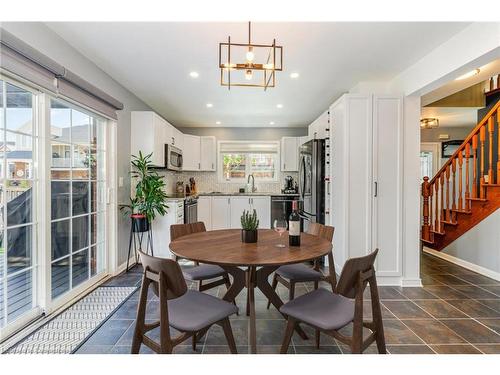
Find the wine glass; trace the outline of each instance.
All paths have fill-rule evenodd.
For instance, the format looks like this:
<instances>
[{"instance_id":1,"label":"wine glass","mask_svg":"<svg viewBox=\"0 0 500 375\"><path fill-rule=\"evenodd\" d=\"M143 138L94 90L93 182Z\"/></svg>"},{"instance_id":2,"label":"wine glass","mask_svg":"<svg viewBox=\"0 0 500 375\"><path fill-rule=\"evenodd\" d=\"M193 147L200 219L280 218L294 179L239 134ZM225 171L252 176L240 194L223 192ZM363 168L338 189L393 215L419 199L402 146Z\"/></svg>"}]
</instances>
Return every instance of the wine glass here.
<instances>
[{"instance_id":1,"label":"wine glass","mask_svg":"<svg viewBox=\"0 0 500 375\"><path fill-rule=\"evenodd\" d=\"M281 247L279 248L287 247L282 243L281 239L282 235L287 229L287 221L284 219L278 219L274 220L274 226L273 224L274 229L280 236L280 243L277 244L276 247Z\"/></svg>"}]
</instances>

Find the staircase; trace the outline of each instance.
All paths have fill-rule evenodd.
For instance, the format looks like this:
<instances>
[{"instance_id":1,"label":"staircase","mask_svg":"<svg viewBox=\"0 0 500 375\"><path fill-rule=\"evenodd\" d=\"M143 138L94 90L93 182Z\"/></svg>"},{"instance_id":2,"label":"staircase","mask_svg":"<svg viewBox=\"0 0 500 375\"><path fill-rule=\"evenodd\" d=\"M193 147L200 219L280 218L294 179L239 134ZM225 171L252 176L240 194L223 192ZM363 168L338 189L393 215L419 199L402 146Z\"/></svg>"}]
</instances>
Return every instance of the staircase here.
<instances>
[{"instance_id":1,"label":"staircase","mask_svg":"<svg viewBox=\"0 0 500 375\"><path fill-rule=\"evenodd\" d=\"M423 198L422 212L423 222L421 233L421 239L424 245L435 250L440 251L494 212L500 207L500 100L497 100L456 151L431 180L426 176L423 180L421 193Z\"/></svg>"}]
</instances>

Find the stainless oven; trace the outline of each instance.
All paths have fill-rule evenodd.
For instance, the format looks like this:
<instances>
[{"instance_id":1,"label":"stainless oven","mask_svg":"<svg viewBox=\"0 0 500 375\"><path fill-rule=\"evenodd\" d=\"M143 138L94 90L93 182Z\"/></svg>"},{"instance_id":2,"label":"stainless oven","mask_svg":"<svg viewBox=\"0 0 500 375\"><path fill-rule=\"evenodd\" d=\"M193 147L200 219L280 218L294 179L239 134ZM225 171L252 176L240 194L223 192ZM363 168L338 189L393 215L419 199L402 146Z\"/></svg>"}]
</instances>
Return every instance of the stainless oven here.
<instances>
[{"instance_id":1,"label":"stainless oven","mask_svg":"<svg viewBox=\"0 0 500 375\"><path fill-rule=\"evenodd\" d=\"M191 197L187 197L184 201L184 223L186 224L190 223L194 223L198 221L197 214L197 204L198 206L197 198Z\"/></svg>"},{"instance_id":2,"label":"stainless oven","mask_svg":"<svg viewBox=\"0 0 500 375\"><path fill-rule=\"evenodd\" d=\"M168 170L181 171L183 163L182 150L176 147L166 143L165 148L165 166Z\"/></svg>"}]
</instances>

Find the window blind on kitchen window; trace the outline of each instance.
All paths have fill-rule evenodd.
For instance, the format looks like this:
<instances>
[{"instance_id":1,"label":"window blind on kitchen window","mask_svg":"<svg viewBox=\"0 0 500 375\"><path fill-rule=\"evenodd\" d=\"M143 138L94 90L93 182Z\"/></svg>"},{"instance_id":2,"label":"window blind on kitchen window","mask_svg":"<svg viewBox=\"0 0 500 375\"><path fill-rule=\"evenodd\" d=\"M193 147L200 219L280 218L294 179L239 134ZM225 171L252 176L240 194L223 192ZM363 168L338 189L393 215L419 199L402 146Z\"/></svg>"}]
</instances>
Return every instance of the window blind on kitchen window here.
<instances>
[{"instance_id":1,"label":"window blind on kitchen window","mask_svg":"<svg viewBox=\"0 0 500 375\"><path fill-rule=\"evenodd\" d=\"M278 153L278 142L272 141L268 142L262 141L221 141L219 144L219 151L223 153Z\"/></svg>"},{"instance_id":2,"label":"window blind on kitchen window","mask_svg":"<svg viewBox=\"0 0 500 375\"><path fill-rule=\"evenodd\" d=\"M116 110L123 110L123 104L114 98L34 48L2 28L0 28L0 68L4 71L12 73L41 87L57 94L73 100L78 103L97 111L111 118L116 119Z\"/></svg>"}]
</instances>

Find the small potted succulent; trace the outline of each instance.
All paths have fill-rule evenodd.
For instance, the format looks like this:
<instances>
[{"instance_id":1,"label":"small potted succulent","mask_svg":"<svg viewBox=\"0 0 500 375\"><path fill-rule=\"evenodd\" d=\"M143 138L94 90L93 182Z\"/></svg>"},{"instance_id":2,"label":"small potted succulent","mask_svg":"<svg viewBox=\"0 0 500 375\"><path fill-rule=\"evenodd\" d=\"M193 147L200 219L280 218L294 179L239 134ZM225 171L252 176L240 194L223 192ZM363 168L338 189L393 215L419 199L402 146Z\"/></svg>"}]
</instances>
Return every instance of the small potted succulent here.
<instances>
[{"instance_id":1,"label":"small potted succulent","mask_svg":"<svg viewBox=\"0 0 500 375\"><path fill-rule=\"evenodd\" d=\"M251 214L250 211L244 210L241 219L241 224L242 228L241 235L242 242L247 243L256 243L258 238L258 232L259 220L258 220L255 208Z\"/></svg>"}]
</instances>

